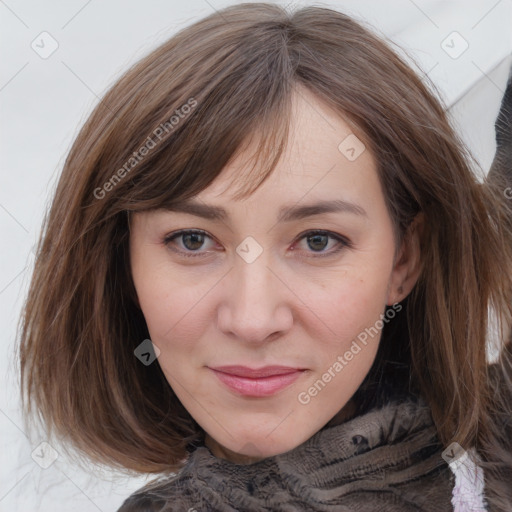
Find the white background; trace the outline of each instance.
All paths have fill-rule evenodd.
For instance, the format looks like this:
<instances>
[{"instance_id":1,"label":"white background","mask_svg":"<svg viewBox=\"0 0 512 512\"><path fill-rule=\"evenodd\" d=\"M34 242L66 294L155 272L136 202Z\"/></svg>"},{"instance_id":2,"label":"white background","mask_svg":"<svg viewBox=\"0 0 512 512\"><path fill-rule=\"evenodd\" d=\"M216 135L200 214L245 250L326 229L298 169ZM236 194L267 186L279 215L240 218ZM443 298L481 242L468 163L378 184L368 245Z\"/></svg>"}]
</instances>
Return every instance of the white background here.
<instances>
[{"instance_id":1,"label":"white background","mask_svg":"<svg viewBox=\"0 0 512 512\"><path fill-rule=\"evenodd\" d=\"M109 85L130 65L184 26L233 2L193 0L183 3L155 0L142 2L114 0L22 1L0 0L0 32L2 57L0 71L1 145L0 212L1 247L0 256L0 316L2 328L0 368L2 379L0 386L0 512L116 511L125 498L145 482L145 477L132 478L98 469L86 471L72 464L57 446L58 459L45 470L31 458L31 453L44 438L28 439L23 429L18 392L18 365L15 358L16 326L30 275L34 256L31 252L40 228L43 213L49 202L67 152L82 123ZM446 106L450 107L455 125L484 170L488 169L495 151L494 124L512 60L512 0L468 1L399 0L389 1L339 1L314 4L333 7L366 21L406 51L418 64L418 72L429 76L439 88ZM57 50L45 60L30 47L34 40L37 45L43 30L59 43ZM442 41L448 41L455 51L462 49L465 40L469 46L456 60L444 51ZM293 2L295 6L308 5L314 2ZM452 39L454 30L464 39Z\"/></svg>"}]
</instances>

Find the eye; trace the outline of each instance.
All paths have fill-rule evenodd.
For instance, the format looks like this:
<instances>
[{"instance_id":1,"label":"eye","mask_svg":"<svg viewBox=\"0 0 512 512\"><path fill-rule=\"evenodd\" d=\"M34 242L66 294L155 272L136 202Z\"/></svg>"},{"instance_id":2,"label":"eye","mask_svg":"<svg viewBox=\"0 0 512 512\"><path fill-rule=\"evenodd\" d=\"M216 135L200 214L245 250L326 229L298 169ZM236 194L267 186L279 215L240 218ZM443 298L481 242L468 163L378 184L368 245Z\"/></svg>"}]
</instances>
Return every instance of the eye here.
<instances>
[{"instance_id":1,"label":"eye","mask_svg":"<svg viewBox=\"0 0 512 512\"><path fill-rule=\"evenodd\" d=\"M174 251L179 253L187 257L205 256L205 252L199 252L204 243L205 238L210 238L204 231L198 230L183 230L167 236L163 241L164 244ZM176 239L181 240L182 249L178 249L174 248L171 243Z\"/></svg>"},{"instance_id":2,"label":"eye","mask_svg":"<svg viewBox=\"0 0 512 512\"><path fill-rule=\"evenodd\" d=\"M352 247L350 241L344 237L333 232L322 230L312 230L298 236L298 243L305 239L307 247L312 251L305 251L312 253L309 257L324 257L336 254L346 247ZM186 257L200 257L208 255L208 251L200 251L204 246L206 239L213 239L202 230L183 230L170 234L164 238L163 243L172 250ZM324 251L329 244L330 239L336 242L334 250ZM176 241L180 241L179 248L175 247ZM296 241L291 250L295 250Z\"/></svg>"},{"instance_id":3,"label":"eye","mask_svg":"<svg viewBox=\"0 0 512 512\"><path fill-rule=\"evenodd\" d=\"M312 257L326 257L336 254L346 247L351 247L351 244L349 240L342 236L332 232L323 230L313 230L300 235L298 239L300 243L304 239L306 243L306 247L313 250L305 252L312 252ZM336 241L334 250L326 251L324 250L329 244L330 239ZM310 257L309 255L305 257Z\"/></svg>"}]
</instances>

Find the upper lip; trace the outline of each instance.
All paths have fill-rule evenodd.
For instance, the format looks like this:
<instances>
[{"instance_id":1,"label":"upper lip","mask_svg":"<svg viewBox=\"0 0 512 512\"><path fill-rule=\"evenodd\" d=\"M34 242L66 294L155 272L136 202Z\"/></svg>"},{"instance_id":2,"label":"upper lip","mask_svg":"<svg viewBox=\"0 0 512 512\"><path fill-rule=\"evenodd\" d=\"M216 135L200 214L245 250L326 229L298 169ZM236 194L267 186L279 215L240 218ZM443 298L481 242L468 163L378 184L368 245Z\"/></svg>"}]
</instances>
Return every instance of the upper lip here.
<instances>
[{"instance_id":1,"label":"upper lip","mask_svg":"<svg viewBox=\"0 0 512 512\"><path fill-rule=\"evenodd\" d=\"M227 366L210 367L212 370L219 371L224 373L242 377L255 378L259 378L279 375L283 375L303 370L302 368L276 365L253 369L245 366L237 365L225 365Z\"/></svg>"}]
</instances>

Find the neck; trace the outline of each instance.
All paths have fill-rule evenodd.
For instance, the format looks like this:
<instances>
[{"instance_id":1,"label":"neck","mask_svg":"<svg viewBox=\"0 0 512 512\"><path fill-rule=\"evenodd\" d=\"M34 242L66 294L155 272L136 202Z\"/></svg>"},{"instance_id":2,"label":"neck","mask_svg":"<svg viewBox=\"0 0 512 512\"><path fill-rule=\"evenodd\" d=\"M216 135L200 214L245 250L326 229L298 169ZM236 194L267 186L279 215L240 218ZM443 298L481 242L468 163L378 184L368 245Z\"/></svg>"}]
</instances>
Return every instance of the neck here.
<instances>
[{"instance_id":1,"label":"neck","mask_svg":"<svg viewBox=\"0 0 512 512\"><path fill-rule=\"evenodd\" d=\"M214 439L207 433L205 433L205 446L209 448L212 454L218 458L224 459L237 464L243 464L245 465L254 463L264 459L264 457L255 457L242 454L230 450L219 443Z\"/></svg>"},{"instance_id":2,"label":"neck","mask_svg":"<svg viewBox=\"0 0 512 512\"><path fill-rule=\"evenodd\" d=\"M224 459L239 464L247 465L264 459L266 457L251 456L235 452L220 444L207 433L205 431L205 437L204 442L206 447L209 448L213 455L219 458ZM341 424L354 415L356 409L354 401L351 399L323 428L328 428Z\"/></svg>"}]
</instances>

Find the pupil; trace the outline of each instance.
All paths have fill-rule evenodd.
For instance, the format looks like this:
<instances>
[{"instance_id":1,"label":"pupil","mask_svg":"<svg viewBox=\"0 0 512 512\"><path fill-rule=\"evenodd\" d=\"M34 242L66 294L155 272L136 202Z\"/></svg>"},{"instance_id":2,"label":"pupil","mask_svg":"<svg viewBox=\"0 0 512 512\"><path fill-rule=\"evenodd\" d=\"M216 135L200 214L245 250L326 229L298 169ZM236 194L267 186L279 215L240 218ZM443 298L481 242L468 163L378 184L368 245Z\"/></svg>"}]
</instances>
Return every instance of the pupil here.
<instances>
[{"instance_id":1,"label":"pupil","mask_svg":"<svg viewBox=\"0 0 512 512\"><path fill-rule=\"evenodd\" d=\"M190 250L194 250L198 249L202 246L203 242L202 238L203 236L202 234L198 233L191 233L183 236L183 241L186 248ZM192 237L192 245L197 244L195 247L190 247L188 243L187 243ZM196 239L199 238L199 241Z\"/></svg>"},{"instance_id":2,"label":"pupil","mask_svg":"<svg viewBox=\"0 0 512 512\"><path fill-rule=\"evenodd\" d=\"M327 244L325 242L327 242L327 235L323 234L316 234L309 237L308 238L308 245L313 249L320 250L324 249ZM316 248L314 247L309 243L312 239L313 241L313 245L317 244L318 242L320 245L320 247L317 246ZM323 239L323 243L319 240L323 238L324 240Z\"/></svg>"}]
</instances>

